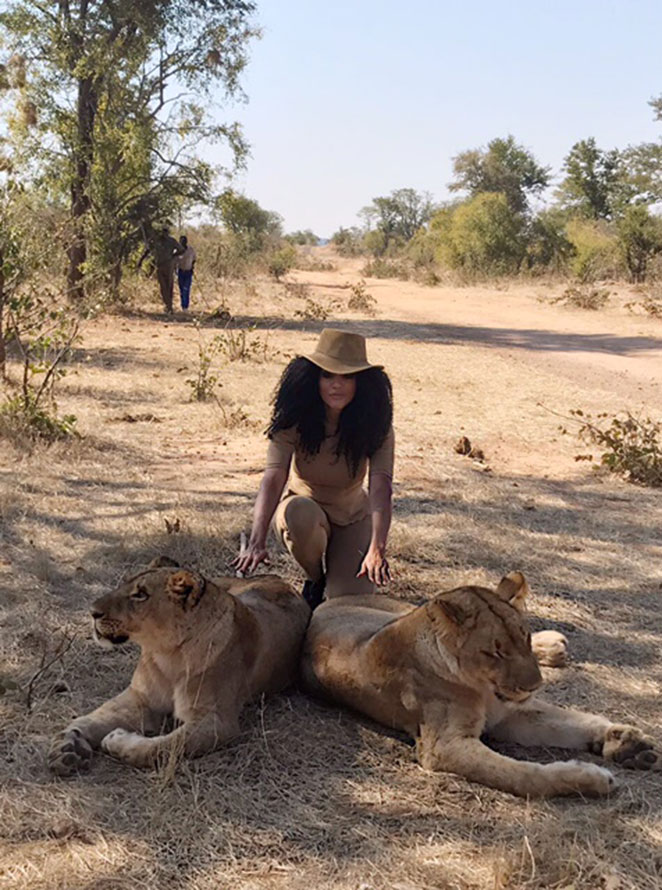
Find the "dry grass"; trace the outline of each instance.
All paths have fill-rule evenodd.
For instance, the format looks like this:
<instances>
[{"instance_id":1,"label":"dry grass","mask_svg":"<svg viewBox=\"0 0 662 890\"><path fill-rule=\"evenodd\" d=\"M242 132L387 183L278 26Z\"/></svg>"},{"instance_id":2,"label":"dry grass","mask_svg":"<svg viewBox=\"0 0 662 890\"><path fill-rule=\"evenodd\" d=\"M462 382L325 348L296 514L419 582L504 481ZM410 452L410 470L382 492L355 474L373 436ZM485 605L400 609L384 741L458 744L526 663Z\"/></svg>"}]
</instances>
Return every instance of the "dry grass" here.
<instances>
[{"instance_id":1,"label":"dry grass","mask_svg":"<svg viewBox=\"0 0 662 890\"><path fill-rule=\"evenodd\" d=\"M88 604L128 569L163 551L208 573L222 573L249 515L261 468L269 395L288 358L313 346L323 322L296 319L285 288L266 281L193 297L201 314L224 302L244 329L255 323L273 347L265 361L219 362L222 405L189 403L185 379L197 363L198 334L188 319L164 324L157 307L90 322L61 394L61 408L78 414L83 440L23 454L3 444L0 532L0 675L19 684L0 698L0 887L114 890L121 888L387 890L537 888L654 890L662 878L662 778L620 772L621 792L610 801L525 802L456 778L422 772L406 742L348 714L293 693L257 703L245 714L243 736L221 752L161 773L140 773L98 756L89 775L73 781L55 781L44 769L48 739L72 718L118 691L131 675L135 653L99 651L90 640ZM346 324L369 335L371 359L385 363L395 385L397 450L396 508L392 539L393 594L412 600L465 581L493 583L506 571L521 567L533 585L532 625L563 630L575 659L564 671L548 671L549 698L636 722L661 738L660 495L597 476L574 462L575 447L541 403L552 409L618 410L645 400L650 414L662 412L661 395L651 381L662 344L660 322L628 316L618 303L601 316L540 305L529 287L508 290L423 288L411 282L369 281L380 317L338 313L333 326ZM334 259L339 271L296 273L316 300L357 280L359 263ZM464 434L485 451L485 466L454 453L453 444ZM275 553L274 570L300 581L283 554ZM514 756L551 759L553 751L515 751ZM202 338L215 336L219 329L202 325ZM233 410L246 421L228 423Z\"/></svg>"}]
</instances>

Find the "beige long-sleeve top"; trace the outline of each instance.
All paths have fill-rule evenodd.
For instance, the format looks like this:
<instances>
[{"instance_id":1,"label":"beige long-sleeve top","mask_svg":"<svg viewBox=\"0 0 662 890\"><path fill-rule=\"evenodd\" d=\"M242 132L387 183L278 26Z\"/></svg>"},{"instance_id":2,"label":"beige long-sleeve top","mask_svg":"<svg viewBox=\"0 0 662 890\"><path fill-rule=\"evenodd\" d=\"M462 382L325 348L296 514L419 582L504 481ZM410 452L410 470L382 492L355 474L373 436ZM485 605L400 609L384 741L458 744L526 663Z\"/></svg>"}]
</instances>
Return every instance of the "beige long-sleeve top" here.
<instances>
[{"instance_id":1,"label":"beige long-sleeve top","mask_svg":"<svg viewBox=\"0 0 662 890\"><path fill-rule=\"evenodd\" d=\"M321 506L334 524L344 526L360 520L369 515L369 498L363 485L367 472L370 476L380 472L392 477L394 460L394 435L392 427L379 449L369 458L362 459L355 474L351 473L348 463L344 456L338 457L335 452L338 445L338 434L325 436L317 455L306 454L300 446L296 429L281 430L270 440L267 453L266 469L279 468L290 472L288 483L284 496L301 495L311 498Z\"/></svg>"}]
</instances>

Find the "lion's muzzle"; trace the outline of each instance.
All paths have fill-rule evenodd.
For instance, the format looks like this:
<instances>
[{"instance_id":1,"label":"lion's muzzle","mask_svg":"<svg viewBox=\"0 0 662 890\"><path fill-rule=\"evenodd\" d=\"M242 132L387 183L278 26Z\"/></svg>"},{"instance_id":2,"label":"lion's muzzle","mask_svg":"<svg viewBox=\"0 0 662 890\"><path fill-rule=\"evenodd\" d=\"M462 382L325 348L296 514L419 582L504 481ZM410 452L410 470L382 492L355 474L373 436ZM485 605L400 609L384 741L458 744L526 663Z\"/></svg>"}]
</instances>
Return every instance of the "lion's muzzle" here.
<instances>
[{"instance_id":1,"label":"lion's muzzle","mask_svg":"<svg viewBox=\"0 0 662 890\"><path fill-rule=\"evenodd\" d=\"M103 647L109 647L121 645L129 641L129 635L117 625L116 621L107 618L104 612L93 606L91 613L94 624L94 638L97 643Z\"/></svg>"},{"instance_id":2,"label":"lion's muzzle","mask_svg":"<svg viewBox=\"0 0 662 890\"><path fill-rule=\"evenodd\" d=\"M129 640L129 635L125 633L102 632L95 624L94 629L94 641L103 647L118 646L128 642Z\"/></svg>"}]
</instances>

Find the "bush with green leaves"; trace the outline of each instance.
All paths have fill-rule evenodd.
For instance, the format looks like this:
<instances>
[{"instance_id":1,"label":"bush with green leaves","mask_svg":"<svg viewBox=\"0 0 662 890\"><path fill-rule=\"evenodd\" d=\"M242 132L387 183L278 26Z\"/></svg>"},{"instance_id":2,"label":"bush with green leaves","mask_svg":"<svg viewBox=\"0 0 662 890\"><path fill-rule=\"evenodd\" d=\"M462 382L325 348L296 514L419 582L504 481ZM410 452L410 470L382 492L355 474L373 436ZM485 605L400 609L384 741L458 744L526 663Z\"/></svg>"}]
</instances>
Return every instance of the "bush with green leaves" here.
<instances>
[{"instance_id":1,"label":"bush with green leaves","mask_svg":"<svg viewBox=\"0 0 662 890\"><path fill-rule=\"evenodd\" d=\"M603 221L573 219L568 222L566 230L568 239L573 246L573 254L569 262L570 271L582 283L588 283L607 278L617 277L623 265L619 253L618 241L609 224Z\"/></svg>"},{"instance_id":2,"label":"bush with green leaves","mask_svg":"<svg viewBox=\"0 0 662 890\"><path fill-rule=\"evenodd\" d=\"M315 246L319 243L320 239L310 228L305 230L297 230L284 236L285 240L292 244L302 246Z\"/></svg>"},{"instance_id":3,"label":"bush with green leaves","mask_svg":"<svg viewBox=\"0 0 662 890\"><path fill-rule=\"evenodd\" d=\"M649 264L653 257L662 253L662 220L652 215L645 205L630 205L616 223L618 239L618 246L622 259L631 281L637 283L646 280Z\"/></svg>"},{"instance_id":4,"label":"bush with green leaves","mask_svg":"<svg viewBox=\"0 0 662 890\"><path fill-rule=\"evenodd\" d=\"M472 276L517 274L526 253L526 226L524 218L510 207L505 195L498 193L480 193L471 199L458 205L444 208L433 217L430 230L435 234L437 246L436 255L441 264Z\"/></svg>"},{"instance_id":5,"label":"bush with green leaves","mask_svg":"<svg viewBox=\"0 0 662 890\"><path fill-rule=\"evenodd\" d=\"M361 274L368 277L388 279L393 279L408 280L409 274L406 264L403 260L389 259L382 257L376 257L365 264L361 270Z\"/></svg>"},{"instance_id":6,"label":"bush with green leaves","mask_svg":"<svg viewBox=\"0 0 662 890\"><path fill-rule=\"evenodd\" d=\"M364 239L365 248L376 257L382 256L387 252L392 255L402 249L414 236L420 228L428 223L434 211L434 207L431 197L428 193L420 193L410 187L393 190L389 195L374 198L370 204L362 209L359 214L365 221L367 230Z\"/></svg>"},{"instance_id":7,"label":"bush with green leaves","mask_svg":"<svg viewBox=\"0 0 662 890\"><path fill-rule=\"evenodd\" d=\"M361 255L365 249L363 241L363 233L356 227L347 228L341 227L331 236L331 243L339 254L345 257L349 257Z\"/></svg>"},{"instance_id":8,"label":"bush with green leaves","mask_svg":"<svg viewBox=\"0 0 662 890\"><path fill-rule=\"evenodd\" d=\"M575 249L568 237L566 229L567 223L567 214L557 208L543 210L531 219L528 227L526 253L526 264L529 270L534 274L541 271L562 274L566 272L573 257Z\"/></svg>"},{"instance_id":9,"label":"bush with green leaves","mask_svg":"<svg viewBox=\"0 0 662 890\"><path fill-rule=\"evenodd\" d=\"M359 311L372 316L376 315L376 300L366 289L365 281L361 279L360 281L350 286L351 295L348 300L347 307L349 310Z\"/></svg>"},{"instance_id":10,"label":"bush with green leaves","mask_svg":"<svg viewBox=\"0 0 662 890\"><path fill-rule=\"evenodd\" d=\"M217 337L206 343L202 339L199 325L195 323L198 335L198 360L194 377L186 379L185 383L191 388L191 401L205 402L215 398L215 391L218 385L218 374L212 371L212 366L220 351L220 344Z\"/></svg>"},{"instance_id":11,"label":"bush with green leaves","mask_svg":"<svg viewBox=\"0 0 662 890\"><path fill-rule=\"evenodd\" d=\"M572 417L579 425L578 435L581 441L598 446L601 450L598 465L632 482L652 487L662 487L662 424L647 417L635 416L628 410L612 417L606 412L598 414L595 418L579 409L570 411ZM576 460L594 460L593 454L577 455ZM561 432L568 432L564 427Z\"/></svg>"},{"instance_id":12,"label":"bush with green leaves","mask_svg":"<svg viewBox=\"0 0 662 890\"><path fill-rule=\"evenodd\" d=\"M270 346L268 333L259 332L254 325L247 328L235 328L229 325L215 339L220 353L230 362L245 361L265 362L278 355L278 351Z\"/></svg>"},{"instance_id":13,"label":"bush with green leaves","mask_svg":"<svg viewBox=\"0 0 662 890\"><path fill-rule=\"evenodd\" d=\"M326 321L330 316L332 311L337 308L333 301L330 305L326 305L319 301L314 299L310 296L306 296L303 308L298 309L294 311L294 317L309 320Z\"/></svg>"},{"instance_id":14,"label":"bush with green leaves","mask_svg":"<svg viewBox=\"0 0 662 890\"><path fill-rule=\"evenodd\" d=\"M53 401L47 404L40 400L32 389L9 398L0 407L0 435L18 441L42 441L48 443L78 435L76 428L77 419L74 414L60 415L57 411L57 404Z\"/></svg>"},{"instance_id":15,"label":"bush with green leaves","mask_svg":"<svg viewBox=\"0 0 662 890\"><path fill-rule=\"evenodd\" d=\"M296 263L297 255L295 248L291 245L285 245L269 254L266 261L269 274L277 281L278 281L292 269Z\"/></svg>"},{"instance_id":16,"label":"bush with green leaves","mask_svg":"<svg viewBox=\"0 0 662 890\"><path fill-rule=\"evenodd\" d=\"M55 295L43 289L38 295L32 288L22 293L16 293L4 302L5 338L14 348L19 357L20 377L16 393L8 397L0 409L0 432L13 437L50 441L74 434L76 419L74 415L59 416L55 396L57 382L66 374L65 364L78 337L79 319L70 307L57 304Z\"/></svg>"}]
</instances>

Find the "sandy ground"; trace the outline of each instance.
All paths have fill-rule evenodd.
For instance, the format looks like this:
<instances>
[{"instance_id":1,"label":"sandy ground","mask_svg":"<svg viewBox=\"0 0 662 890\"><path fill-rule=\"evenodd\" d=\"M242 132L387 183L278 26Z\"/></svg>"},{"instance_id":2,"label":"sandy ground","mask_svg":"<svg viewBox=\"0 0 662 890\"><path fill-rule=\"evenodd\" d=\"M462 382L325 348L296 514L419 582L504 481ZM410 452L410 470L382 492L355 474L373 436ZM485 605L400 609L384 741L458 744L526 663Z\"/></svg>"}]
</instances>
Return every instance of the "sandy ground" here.
<instances>
[{"instance_id":1,"label":"sandy ground","mask_svg":"<svg viewBox=\"0 0 662 890\"><path fill-rule=\"evenodd\" d=\"M192 302L200 312L225 302L234 314L233 330L246 330L247 361L229 361L229 332L183 316L165 323L155 303L88 323L61 389L60 408L77 414L82 440L28 453L0 444L0 673L18 684L0 699L0 834L0 886L43 888L348 888L654 888L662 877L661 776L619 773L621 792L611 801L524 802L449 776L422 772L407 745L356 718L293 693L257 705L246 714L244 735L227 750L182 767L175 778L131 771L100 755L89 776L54 782L43 765L49 738L71 718L119 690L131 674L135 653L101 652L91 644L87 607L125 572L163 551L207 572L220 573L236 549L238 532L248 526L265 450L263 432L277 375L291 356L312 348L323 326L347 327L368 335L370 358L384 364L395 385L397 450L394 523L391 541L394 595L412 600L467 581L492 585L508 570L522 568L534 589L531 622L567 633L574 660L564 671L548 671L549 698L638 723L661 740L660 598L662 593L660 493L596 475L574 456L588 449L559 431L560 417L573 408L614 413L625 408L662 418L662 322L629 313L624 304L637 295L620 286L605 310L593 313L548 303L563 287L533 283L501 288L425 288L410 282L365 280L377 302L375 317L346 310L348 286L360 277L360 262L334 259L335 270L292 273L330 313L327 321L305 317L305 299L266 280L217 288L200 280ZM200 345L207 350L216 336L221 345L212 367L219 380L218 401L189 401ZM453 444L465 434L486 453L483 464L455 454ZM299 584L293 565L273 547L274 568ZM559 752L521 750L513 755L548 760Z\"/></svg>"}]
</instances>

